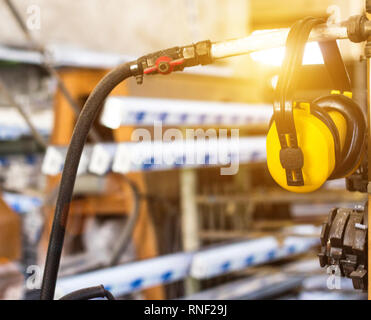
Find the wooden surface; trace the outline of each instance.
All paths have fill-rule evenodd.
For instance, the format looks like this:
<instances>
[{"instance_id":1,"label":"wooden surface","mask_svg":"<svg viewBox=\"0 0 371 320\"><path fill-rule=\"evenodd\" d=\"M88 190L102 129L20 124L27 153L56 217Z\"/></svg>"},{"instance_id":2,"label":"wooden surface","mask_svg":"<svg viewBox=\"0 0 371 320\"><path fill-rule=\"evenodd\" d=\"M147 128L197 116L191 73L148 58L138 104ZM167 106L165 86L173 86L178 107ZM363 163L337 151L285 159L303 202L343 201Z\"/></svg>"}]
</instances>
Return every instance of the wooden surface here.
<instances>
[{"instance_id":1,"label":"wooden surface","mask_svg":"<svg viewBox=\"0 0 371 320\"><path fill-rule=\"evenodd\" d=\"M290 202L298 203L311 204L336 203L340 201L347 202L357 202L366 201L367 196L361 193L338 190L323 190L310 193L304 193L300 194L296 193L292 193L284 190L265 190L262 192L252 192L247 195L245 194L221 195L214 195L210 196L201 195L197 196L197 202L201 204L203 203L207 204L209 203L213 204L233 202L238 203L265 203L269 198L269 203L273 203L277 204L282 203L292 203Z\"/></svg>"},{"instance_id":2,"label":"wooden surface","mask_svg":"<svg viewBox=\"0 0 371 320\"><path fill-rule=\"evenodd\" d=\"M21 250L21 224L20 217L16 213L12 211L2 198L0 193L0 259L16 260L20 258Z\"/></svg>"}]
</instances>

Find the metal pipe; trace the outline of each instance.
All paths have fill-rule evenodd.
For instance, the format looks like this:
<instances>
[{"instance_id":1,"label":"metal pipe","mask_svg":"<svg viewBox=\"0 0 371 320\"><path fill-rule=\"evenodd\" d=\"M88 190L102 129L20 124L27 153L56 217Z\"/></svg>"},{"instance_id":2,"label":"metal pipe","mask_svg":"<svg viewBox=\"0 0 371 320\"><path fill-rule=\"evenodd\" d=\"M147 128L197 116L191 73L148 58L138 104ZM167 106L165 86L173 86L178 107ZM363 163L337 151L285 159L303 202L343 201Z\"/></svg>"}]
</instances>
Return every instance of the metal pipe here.
<instances>
[{"instance_id":1,"label":"metal pipe","mask_svg":"<svg viewBox=\"0 0 371 320\"><path fill-rule=\"evenodd\" d=\"M47 142L41 134L40 134L27 113L21 104L17 103L16 99L15 98L2 80L0 80L0 92L2 93L9 104L10 105L17 109L19 113L24 120L28 126L30 130L32 135L36 141L39 146L44 150L46 150L47 146Z\"/></svg>"},{"instance_id":2,"label":"metal pipe","mask_svg":"<svg viewBox=\"0 0 371 320\"><path fill-rule=\"evenodd\" d=\"M195 170L191 169L183 169L180 174L181 211L181 218L182 234L183 250L187 252L198 250L200 247L199 226L199 222L196 198L197 178ZM185 284L185 288L186 294L193 294L199 290L199 282L191 277L187 277Z\"/></svg>"},{"instance_id":3,"label":"metal pipe","mask_svg":"<svg viewBox=\"0 0 371 320\"><path fill-rule=\"evenodd\" d=\"M280 29L251 35L240 39L236 39L213 43L211 49L211 54L213 59L217 59L240 55L247 54L257 51L285 46L286 39L289 32L290 28ZM321 24L313 29L309 36L309 41L325 41L339 39L344 39L348 38L346 22L345 23L328 26L325 24Z\"/></svg>"}]
</instances>

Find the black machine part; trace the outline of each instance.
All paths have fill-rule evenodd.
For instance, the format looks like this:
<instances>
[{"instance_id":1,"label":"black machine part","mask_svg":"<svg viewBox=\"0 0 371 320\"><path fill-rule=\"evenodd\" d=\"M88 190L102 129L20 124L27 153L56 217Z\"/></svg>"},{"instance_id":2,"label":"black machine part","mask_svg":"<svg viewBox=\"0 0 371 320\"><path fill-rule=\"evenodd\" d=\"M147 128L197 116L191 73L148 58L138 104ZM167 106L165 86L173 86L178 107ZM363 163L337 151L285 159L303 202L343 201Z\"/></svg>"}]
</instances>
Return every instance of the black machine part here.
<instances>
[{"instance_id":1,"label":"black machine part","mask_svg":"<svg viewBox=\"0 0 371 320\"><path fill-rule=\"evenodd\" d=\"M346 177L346 189L349 191L356 191L364 193L367 193L368 181L368 163L367 156L364 156L361 164L354 173L353 172L350 176ZM366 146L366 150L365 154L367 155L367 144Z\"/></svg>"},{"instance_id":2,"label":"black machine part","mask_svg":"<svg viewBox=\"0 0 371 320\"><path fill-rule=\"evenodd\" d=\"M318 256L321 267L336 266L341 270L341 275L352 279L354 289L367 290L368 280L368 261L367 257L368 247L368 203L365 207L363 210L355 209L336 208L330 211L327 222L323 223L321 234L321 250Z\"/></svg>"}]
</instances>

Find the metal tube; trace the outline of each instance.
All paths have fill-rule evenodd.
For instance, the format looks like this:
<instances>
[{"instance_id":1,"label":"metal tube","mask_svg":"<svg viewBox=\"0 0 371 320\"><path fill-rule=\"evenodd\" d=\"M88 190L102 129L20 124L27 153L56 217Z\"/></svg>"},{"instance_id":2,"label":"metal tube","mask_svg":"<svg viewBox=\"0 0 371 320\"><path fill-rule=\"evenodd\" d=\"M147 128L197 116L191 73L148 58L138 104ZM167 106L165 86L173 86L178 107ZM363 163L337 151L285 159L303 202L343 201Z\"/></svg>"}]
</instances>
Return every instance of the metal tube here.
<instances>
[{"instance_id":1,"label":"metal tube","mask_svg":"<svg viewBox=\"0 0 371 320\"><path fill-rule=\"evenodd\" d=\"M198 250L200 248L199 227L199 222L196 198L196 191L197 179L195 170L191 169L183 169L180 174L181 210L181 222L182 230L183 250L187 252ZM186 294L193 294L199 290L199 282L191 277L188 277L185 282L185 288Z\"/></svg>"},{"instance_id":2,"label":"metal tube","mask_svg":"<svg viewBox=\"0 0 371 320\"><path fill-rule=\"evenodd\" d=\"M272 48L285 46L286 39L290 29L282 29L250 35L244 38L236 39L213 43L211 49L211 54L213 59L217 59L240 55L252 53L253 52ZM348 38L346 25L336 25L328 26L325 24L321 24L313 29L309 37L309 41L325 41L337 39L344 39Z\"/></svg>"},{"instance_id":3,"label":"metal tube","mask_svg":"<svg viewBox=\"0 0 371 320\"><path fill-rule=\"evenodd\" d=\"M28 126L30 130L32 135L40 147L44 150L46 150L47 146L47 142L41 134L40 134L27 113L24 109L23 106L18 103L17 102L12 94L8 88L7 88L5 83L0 79L0 92L2 93L9 104L10 105L16 108L21 116L24 120Z\"/></svg>"}]
</instances>

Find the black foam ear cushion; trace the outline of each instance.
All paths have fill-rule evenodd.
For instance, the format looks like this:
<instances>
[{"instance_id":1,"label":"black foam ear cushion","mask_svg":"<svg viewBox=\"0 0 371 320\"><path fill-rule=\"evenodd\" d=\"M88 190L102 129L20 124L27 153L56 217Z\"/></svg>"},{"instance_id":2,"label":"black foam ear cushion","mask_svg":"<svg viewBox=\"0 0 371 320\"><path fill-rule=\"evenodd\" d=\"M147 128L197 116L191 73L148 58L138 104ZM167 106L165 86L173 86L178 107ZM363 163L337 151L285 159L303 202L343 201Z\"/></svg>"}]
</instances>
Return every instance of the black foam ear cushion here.
<instances>
[{"instance_id":1,"label":"black foam ear cushion","mask_svg":"<svg viewBox=\"0 0 371 320\"><path fill-rule=\"evenodd\" d=\"M338 165L340 164L341 160L341 149L340 138L339 134L338 129L332 119L325 110L318 106L314 103L312 103L310 112L324 123L329 129L332 134L334 142L335 164L335 170Z\"/></svg>"},{"instance_id":2,"label":"black foam ear cushion","mask_svg":"<svg viewBox=\"0 0 371 320\"><path fill-rule=\"evenodd\" d=\"M341 155L341 161L339 162L330 178L331 179L341 178L351 173L356 165L360 162L362 156L364 145L365 147L367 125L365 116L360 106L351 99L343 95L333 94L316 99L313 103L319 107L326 111L336 111L342 114L346 120L347 124L347 130L345 142Z\"/></svg>"}]
</instances>

